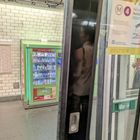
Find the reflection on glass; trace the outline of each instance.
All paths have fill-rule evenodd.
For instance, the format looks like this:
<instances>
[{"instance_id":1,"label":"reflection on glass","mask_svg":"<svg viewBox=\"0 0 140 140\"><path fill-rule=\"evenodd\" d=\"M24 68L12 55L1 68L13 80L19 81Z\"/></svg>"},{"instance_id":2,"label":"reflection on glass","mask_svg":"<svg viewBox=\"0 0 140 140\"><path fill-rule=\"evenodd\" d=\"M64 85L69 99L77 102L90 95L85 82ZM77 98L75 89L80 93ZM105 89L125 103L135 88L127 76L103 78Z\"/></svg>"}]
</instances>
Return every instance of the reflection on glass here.
<instances>
[{"instance_id":1,"label":"reflection on glass","mask_svg":"<svg viewBox=\"0 0 140 140\"><path fill-rule=\"evenodd\" d=\"M129 59L128 72L129 76L128 81L128 86L127 84L128 89L139 89L140 87L140 56L138 55L131 55Z\"/></svg>"},{"instance_id":2,"label":"reflection on glass","mask_svg":"<svg viewBox=\"0 0 140 140\"><path fill-rule=\"evenodd\" d=\"M140 119L139 117L139 122L138 133L137 140L140 140Z\"/></svg>"},{"instance_id":3,"label":"reflection on glass","mask_svg":"<svg viewBox=\"0 0 140 140\"><path fill-rule=\"evenodd\" d=\"M79 112L80 114L80 119L79 128L78 132L72 134L68 134L67 139L70 140L85 140L86 135L87 119L88 109L89 97L92 80L91 73L92 73L93 53L93 49L95 34L96 16L97 12L97 8L98 2L93 0L85 0L87 1L80 0L76 0L74 3L73 17L72 32L71 53L69 80L69 88L68 109L68 117L71 113L75 112ZM67 127L69 127L69 117L67 118Z\"/></svg>"},{"instance_id":4,"label":"reflection on glass","mask_svg":"<svg viewBox=\"0 0 140 140\"><path fill-rule=\"evenodd\" d=\"M136 103L138 95L138 90L135 90L133 89L135 85L134 83L135 79L136 71L137 73L137 68L139 67L136 63L136 56L118 55L120 56L115 56L115 67L114 78L116 74L117 75L115 79L114 90L113 96L114 100L113 103L115 104L117 101L118 105L118 111L114 112L113 111L112 118L112 140L132 140L134 125L136 110ZM132 105L132 101L134 101L133 106L130 105ZM123 107L123 111L122 109Z\"/></svg>"},{"instance_id":5,"label":"reflection on glass","mask_svg":"<svg viewBox=\"0 0 140 140\"><path fill-rule=\"evenodd\" d=\"M133 65L134 71L135 71L133 83L133 88L136 89L140 88L140 57L136 57L135 60L134 64Z\"/></svg>"}]
</instances>

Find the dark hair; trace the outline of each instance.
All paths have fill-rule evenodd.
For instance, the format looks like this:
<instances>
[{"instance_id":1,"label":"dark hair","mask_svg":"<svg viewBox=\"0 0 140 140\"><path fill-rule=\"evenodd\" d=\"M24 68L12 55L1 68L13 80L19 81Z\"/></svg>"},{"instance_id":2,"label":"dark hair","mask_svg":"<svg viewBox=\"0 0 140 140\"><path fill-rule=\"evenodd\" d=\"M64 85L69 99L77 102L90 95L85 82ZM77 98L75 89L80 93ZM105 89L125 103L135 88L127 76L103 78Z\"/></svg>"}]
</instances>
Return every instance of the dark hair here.
<instances>
[{"instance_id":1,"label":"dark hair","mask_svg":"<svg viewBox=\"0 0 140 140\"><path fill-rule=\"evenodd\" d=\"M87 41L91 41L89 42L94 43L95 37L95 27L87 26L82 26L84 33L89 36L89 40Z\"/></svg>"}]
</instances>

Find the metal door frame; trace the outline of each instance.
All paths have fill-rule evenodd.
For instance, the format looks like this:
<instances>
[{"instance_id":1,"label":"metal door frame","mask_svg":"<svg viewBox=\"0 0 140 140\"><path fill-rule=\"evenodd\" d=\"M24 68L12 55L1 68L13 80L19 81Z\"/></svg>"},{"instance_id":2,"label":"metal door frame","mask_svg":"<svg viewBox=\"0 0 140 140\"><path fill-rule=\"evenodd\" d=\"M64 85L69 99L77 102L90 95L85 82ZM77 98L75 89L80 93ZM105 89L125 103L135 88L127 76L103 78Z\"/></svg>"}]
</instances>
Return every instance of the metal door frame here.
<instances>
[{"instance_id":1,"label":"metal door frame","mask_svg":"<svg viewBox=\"0 0 140 140\"><path fill-rule=\"evenodd\" d=\"M63 41L63 47L62 66L61 77L60 92L60 96L58 120L58 127L57 140L65 140L66 117L67 105L68 88L69 72L70 61L71 43L72 25L72 20L73 4L74 0L65 0L64 5L64 13L65 11L64 18L64 22ZM93 83L91 83L91 87L92 87L89 91L93 93L94 85L95 74L96 66L96 62L98 43L100 31L100 26L102 10L103 0L100 0L98 5L97 22L96 27L95 42L94 44L93 67L92 75ZM94 94L90 94L89 107L88 118L87 127L87 131L86 140L89 140L90 127L91 117L92 105L93 95ZM96 135L98 135L96 139L98 138L98 136L102 135L102 131L98 132L96 130ZM101 124L98 124L96 129L98 129L98 130L102 128ZM104 110L102 109L98 110L97 111L97 112L101 112ZM102 114L98 113L96 114L100 115ZM103 72L104 68L103 70L102 68L102 74ZM102 139L97 139L100 140ZM99 129L98 128L99 126Z\"/></svg>"},{"instance_id":2,"label":"metal door frame","mask_svg":"<svg viewBox=\"0 0 140 140\"><path fill-rule=\"evenodd\" d=\"M70 64L70 59L71 43L72 25L72 21L73 3L75 1L71 0L65 0L64 3L64 18L63 39L63 43L62 48L63 46L62 53L62 61L61 78L60 82L59 103L58 121L57 136L57 140L65 140L65 136L66 122L67 102L68 90L69 70Z\"/></svg>"},{"instance_id":3,"label":"metal door frame","mask_svg":"<svg viewBox=\"0 0 140 140\"><path fill-rule=\"evenodd\" d=\"M137 108L136 112L135 121L133 133L133 139L131 140L138 140L138 129L140 129L139 127L140 119L140 90L139 88L139 92L138 99Z\"/></svg>"}]
</instances>

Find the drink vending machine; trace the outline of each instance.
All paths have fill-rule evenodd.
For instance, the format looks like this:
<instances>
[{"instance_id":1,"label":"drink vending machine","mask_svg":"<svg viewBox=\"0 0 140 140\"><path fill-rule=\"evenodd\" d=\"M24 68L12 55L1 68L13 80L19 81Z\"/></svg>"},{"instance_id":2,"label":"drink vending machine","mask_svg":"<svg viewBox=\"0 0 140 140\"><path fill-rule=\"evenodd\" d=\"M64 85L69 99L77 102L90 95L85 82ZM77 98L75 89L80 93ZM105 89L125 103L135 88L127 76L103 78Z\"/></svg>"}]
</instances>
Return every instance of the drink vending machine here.
<instances>
[{"instance_id":1,"label":"drink vending machine","mask_svg":"<svg viewBox=\"0 0 140 140\"><path fill-rule=\"evenodd\" d=\"M40 106L53 105L57 103L58 102L59 94L60 74L62 60L61 45L62 44L56 43L45 43L39 42L25 41L21 41L21 80L22 96L24 100L24 102L25 108L40 107Z\"/></svg>"}]
</instances>

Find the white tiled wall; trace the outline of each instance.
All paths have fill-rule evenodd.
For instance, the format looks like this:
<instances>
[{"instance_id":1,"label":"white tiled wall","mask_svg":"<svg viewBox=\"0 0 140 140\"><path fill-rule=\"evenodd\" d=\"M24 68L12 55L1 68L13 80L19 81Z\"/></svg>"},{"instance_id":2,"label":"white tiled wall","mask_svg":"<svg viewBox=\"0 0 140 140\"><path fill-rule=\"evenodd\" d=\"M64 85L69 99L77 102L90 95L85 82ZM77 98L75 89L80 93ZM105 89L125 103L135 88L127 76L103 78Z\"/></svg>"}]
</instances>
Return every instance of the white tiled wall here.
<instances>
[{"instance_id":1,"label":"white tiled wall","mask_svg":"<svg viewBox=\"0 0 140 140\"><path fill-rule=\"evenodd\" d=\"M27 7L20 5L14 5L2 3L0 3L0 41L10 41L12 45L12 73L10 74L0 74L0 97L3 96L12 96L21 94L21 89L14 89L13 87L13 83L18 82L20 82L20 39L37 40L46 39L50 41L57 41L61 42L62 38L63 18L63 10L61 9L55 10Z\"/></svg>"}]
</instances>

